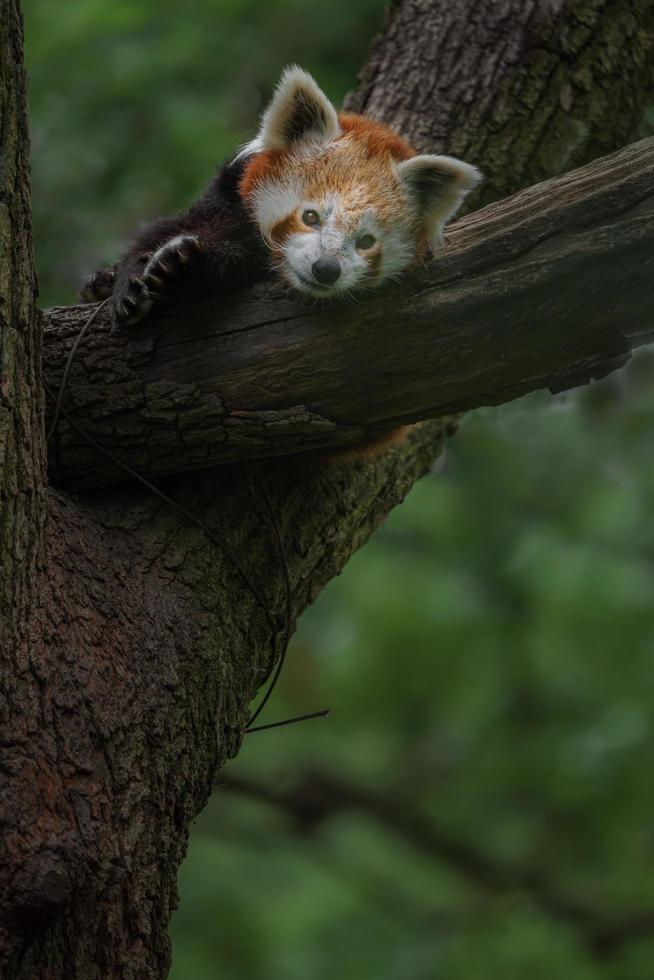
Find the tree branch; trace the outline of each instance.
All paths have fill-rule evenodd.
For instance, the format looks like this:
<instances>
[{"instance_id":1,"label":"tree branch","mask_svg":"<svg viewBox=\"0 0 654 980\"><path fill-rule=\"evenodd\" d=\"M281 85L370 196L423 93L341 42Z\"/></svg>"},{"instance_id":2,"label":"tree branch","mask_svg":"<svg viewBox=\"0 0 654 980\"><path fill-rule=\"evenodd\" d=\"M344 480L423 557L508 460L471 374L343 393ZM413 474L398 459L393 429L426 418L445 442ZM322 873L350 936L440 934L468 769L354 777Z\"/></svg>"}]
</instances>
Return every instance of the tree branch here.
<instances>
[{"instance_id":1,"label":"tree branch","mask_svg":"<svg viewBox=\"0 0 654 980\"><path fill-rule=\"evenodd\" d=\"M397 289L373 296L363 304L313 310L265 285L224 301L204 301L159 315L132 332L111 328L106 319L93 326L78 350L64 403L82 429L143 474L159 475L248 458L295 453L326 446L341 446L396 425L506 401L541 387L557 391L600 377L624 363L632 348L653 338L652 285L654 278L654 140L649 138L556 179L536 185L458 222L451 230L445 255ZM54 482L82 487L114 481L123 475L110 460L103 460L65 420L49 472ZM89 307L50 310L46 332L47 381L56 389L68 351L89 313Z\"/></svg>"}]
</instances>

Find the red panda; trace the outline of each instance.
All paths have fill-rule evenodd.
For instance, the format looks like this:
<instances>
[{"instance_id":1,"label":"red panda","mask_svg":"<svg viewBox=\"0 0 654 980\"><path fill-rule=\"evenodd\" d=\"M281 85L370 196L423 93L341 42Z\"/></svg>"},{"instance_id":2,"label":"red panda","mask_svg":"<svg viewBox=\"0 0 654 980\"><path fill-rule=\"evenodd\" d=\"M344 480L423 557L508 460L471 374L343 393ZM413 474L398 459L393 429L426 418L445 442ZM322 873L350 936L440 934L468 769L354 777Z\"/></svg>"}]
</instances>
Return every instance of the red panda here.
<instances>
[{"instance_id":1,"label":"red panda","mask_svg":"<svg viewBox=\"0 0 654 980\"><path fill-rule=\"evenodd\" d=\"M79 293L86 302L111 296L112 315L117 323L136 324L154 306L202 290L232 290L273 271L298 292L326 299L378 285L420 262L430 249L440 245L443 228L482 177L475 167L451 157L419 154L390 128L359 115L338 113L312 77L297 67L287 67L262 118L258 135L221 169L198 200L176 217L155 220L145 228L116 266L91 275Z\"/></svg>"},{"instance_id":2,"label":"red panda","mask_svg":"<svg viewBox=\"0 0 654 980\"><path fill-rule=\"evenodd\" d=\"M312 77L294 65L283 72L255 138L222 167L200 198L175 217L155 220L143 230L117 265L91 275L79 293L82 300L93 301L111 296L112 315L117 324L134 325L154 307L201 292L233 290L273 273L300 294L328 299L375 287L413 267L440 244L444 226L482 177L475 167L449 156L420 154L388 127L359 115L338 112Z\"/></svg>"}]
</instances>

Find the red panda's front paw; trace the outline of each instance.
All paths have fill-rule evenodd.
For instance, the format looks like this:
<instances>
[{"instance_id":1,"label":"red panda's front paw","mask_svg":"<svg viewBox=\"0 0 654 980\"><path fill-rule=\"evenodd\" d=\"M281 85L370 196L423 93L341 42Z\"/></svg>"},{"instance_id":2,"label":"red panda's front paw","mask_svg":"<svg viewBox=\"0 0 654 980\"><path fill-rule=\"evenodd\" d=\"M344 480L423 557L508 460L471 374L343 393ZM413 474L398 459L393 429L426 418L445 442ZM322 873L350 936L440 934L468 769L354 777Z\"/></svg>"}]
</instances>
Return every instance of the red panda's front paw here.
<instances>
[{"instance_id":1,"label":"red panda's front paw","mask_svg":"<svg viewBox=\"0 0 654 980\"><path fill-rule=\"evenodd\" d=\"M132 325L140 321L154 305L155 299L150 293L146 284L141 277L134 275L128 281L125 288L118 295L114 295L112 303L112 312L115 323L122 325Z\"/></svg>"},{"instance_id":2,"label":"red panda's front paw","mask_svg":"<svg viewBox=\"0 0 654 980\"><path fill-rule=\"evenodd\" d=\"M195 235L180 235L167 241L148 257L139 273L131 276L126 285L113 299L114 320L121 325L130 325L138 322L157 304L179 298L183 295L184 286L189 284L188 274L197 265L204 253L203 245Z\"/></svg>"},{"instance_id":3,"label":"red panda's front paw","mask_svg":"<svg viewBox=\"0 0 654 980\"><path fill-rule=\"evenodd\" d=\"M195 235L179 235L166 242L150 256L143 271L142 277L147 288L155 299L160 299L178 290L180 284L180 280L199 259L203 253L203 245Z\"/></svg>"}]
</instances>

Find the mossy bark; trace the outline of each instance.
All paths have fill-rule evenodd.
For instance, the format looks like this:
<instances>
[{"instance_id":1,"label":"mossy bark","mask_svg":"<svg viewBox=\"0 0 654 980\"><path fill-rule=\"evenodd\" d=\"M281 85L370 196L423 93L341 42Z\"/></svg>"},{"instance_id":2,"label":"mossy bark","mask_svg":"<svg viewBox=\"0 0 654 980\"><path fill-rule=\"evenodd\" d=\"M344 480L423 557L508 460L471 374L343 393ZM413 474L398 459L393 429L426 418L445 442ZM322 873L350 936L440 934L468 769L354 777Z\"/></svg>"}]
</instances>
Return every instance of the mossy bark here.
<instances>
[{"instance_id":1,"label":"mossy bark","mask_svg":"<svg viewBox=\"0 0 654 980\"><path fill-rule=\"evenodd\" d=\"M0 974L8 980L158 978L166 976L170 958L167 926L191 819L205 803L220 765L240 748L250 699L270 670L279 649L284 596L280 564L260 485L265 480L286 546L296 616L307 607L441 451L443 423L420 425L407 443L373 463L327 471L282 461L176 476L161 487L228 542L264 600L262 609L231 562L195 527L137 485L72 497L46 490L39 357L29 226L27 143L19 18L13 0L1 0L3 36L0 229L7 258L1 264L2 386L0 393L2 686L0 748ZM377 43L359 95L350 104L383 116L424 148L444 148L472 159L485 169L496 194L618 146L636 135L638 104L644 100L642 56L652 5L630 4L637 26L618 37L610 8L624 14L627 5L552 1L527 20L514 12L518 4L477 4L481 13L454 19L445 40L440 36L453 5L405 0L393 7L388 35ZM561 107L561 88L538 81L568 70L574 55L558 41L584 31L585 17L605 9L592 23L600 35L582 48L586 77L603 79L601 98L573 117L587 135L557 160L533 148L557 144L549 134ZM423 98L445 65L421 39L431 37L446 46L458 99ZM538 113L522 109L525 77L532 79ZM503 6L514 14L500 23L490 13ZM499 47L507 52L492 68L492 52Z\"/></svg>"}]
</instances>

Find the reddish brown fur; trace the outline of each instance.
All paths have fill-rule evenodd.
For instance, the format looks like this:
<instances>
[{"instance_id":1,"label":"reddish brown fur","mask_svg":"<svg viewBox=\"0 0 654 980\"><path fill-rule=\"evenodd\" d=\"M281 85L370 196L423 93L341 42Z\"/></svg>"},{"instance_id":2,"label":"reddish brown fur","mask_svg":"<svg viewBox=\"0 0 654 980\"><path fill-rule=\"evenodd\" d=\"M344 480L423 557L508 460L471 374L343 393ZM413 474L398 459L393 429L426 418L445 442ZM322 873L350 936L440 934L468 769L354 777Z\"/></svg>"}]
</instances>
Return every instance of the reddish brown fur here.
<instances>
[{"instance_id":1,"label":"reddish brown fur","mask_svg":"<svg viewBox=\"0 0 654 980\"><path fill-rule=\"evenodd\" d=\"M287 239L291 234L305 232L310 232L313 230L303 223L298 216L296 212L292 212L284 218L275 223L272 227L269 236L272 243L276 246L282 246Z\"/></svg>"},{"instance_id":2,"label":"reddish brown fur","mask_svg":"<svg viewBox=\"0 0 654 980\"><path fill-rule=\"evenodd\" d=\"M387 450L402 443L412 429L414 425L404 425L369 437L349 447L320 453L318 457L320 462L332 464L348 464L357 460L366 461L372 460Z\"/></svg>"},{"instance_id":3,"label":"reddish brown fur","mask_svg":"<svg viewBox=\"0 0 654 980\"><path fill-rule=\"evenodd\" d=\"M401 161L416 155L416 151L404 140L385 125L356 114L340 113L339 120L342 132L334 141L335 145L349 143L353 152L353 162L357 162L359 170L365 170L366 164L372 162ZM275 178L282 175L289 167L297 166L292 150L264 150L253 155L246 165L239 186L241 197L247 198L262 180ZM322 170L327 181L339 178L341 182L352 177L351 169L347 168L344 174L343 167L324 165L317 169L311 166L311 161L305 161L304 168L309 179L314 176L316 191L320 190ZM327 189L334 190L331 184Z\"/></svg>"},{"instance_id":4,"label":"reddish brown fur","mask_svg":"<svg viewBox=\"0 0 654 980\"><path fill-rule=\"evenodd\" d=\"M394 160L399 161L411 158L416 155L416 151L401 137L385 125L357 114L341 113L338 118L344 137L349 137L363 145L371 156L379 156L389 153Z\"/></svg>"},{"instance_id":5,"label":"reddish brown fur","mask_svg":"<svg viewBox=\"0 0 654 980\"><path fill-rule=\"evenodd\" d=\"M259 182L264 179L277 176L283 171L285 163L289 155L287 151L279 150L266 150L254 154L246 164L239 185L240 196L246 198L254 189Z\"/></svg>"}]
</instances>

